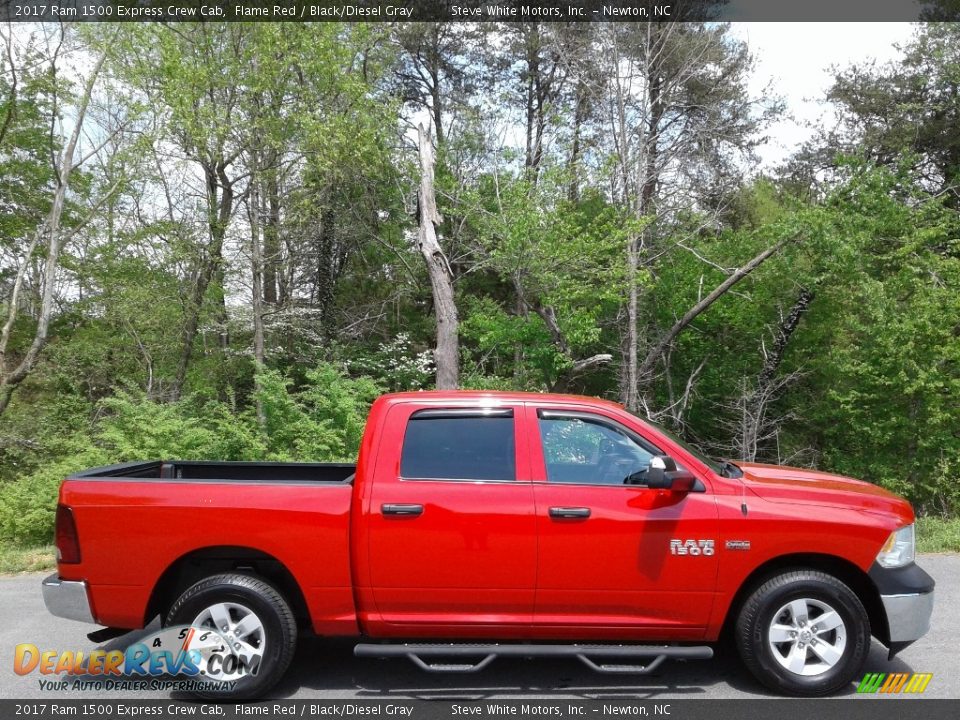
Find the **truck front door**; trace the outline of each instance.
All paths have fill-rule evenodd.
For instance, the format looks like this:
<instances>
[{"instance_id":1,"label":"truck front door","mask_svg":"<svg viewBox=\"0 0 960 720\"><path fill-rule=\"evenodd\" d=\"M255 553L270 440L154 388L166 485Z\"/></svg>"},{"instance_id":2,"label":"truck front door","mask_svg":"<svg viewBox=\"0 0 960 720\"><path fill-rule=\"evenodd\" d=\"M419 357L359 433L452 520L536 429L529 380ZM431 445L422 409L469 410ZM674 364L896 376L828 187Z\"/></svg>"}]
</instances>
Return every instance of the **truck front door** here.
<instances>
[{"instance_id":1,"label":"truck front door","mask_svg":"<svg viewBox=\"0 0 960 720\"><path fill-rule=\"evenodd\" d=\"M532 447L531 460L539 539L538 583L535 607L535 623L540 626L566 627L566 636L592 638L694 639L705 629L711 612L717 577L718 512L713 497L701 480L694 492L678 493L645 487L643 478L653 456L661 454L661 449L614 417L603 412L527 407Z\"/></svg>"}]
</instances>

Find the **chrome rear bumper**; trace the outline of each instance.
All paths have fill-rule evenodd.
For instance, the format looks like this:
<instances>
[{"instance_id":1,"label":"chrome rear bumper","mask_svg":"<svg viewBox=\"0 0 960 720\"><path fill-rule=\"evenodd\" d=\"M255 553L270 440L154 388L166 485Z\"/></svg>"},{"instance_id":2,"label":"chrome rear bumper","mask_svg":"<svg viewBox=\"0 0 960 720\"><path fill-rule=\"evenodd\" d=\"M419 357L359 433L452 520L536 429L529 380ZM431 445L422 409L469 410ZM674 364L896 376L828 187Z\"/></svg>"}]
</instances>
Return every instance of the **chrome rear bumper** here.
<instances>
[{"instance_id":1,"label":"chrome rear bumper","mask_svg":"<svg viewBox=\"0 0 960 720\"><path fill-rule=\"evenodd\" d=\"M47 609L53 616L89 623L96 623L89 599L86 581L73 581L61 580L55 572L42 581L42 589L44 602Z\"/></svg>"}]
</instances>

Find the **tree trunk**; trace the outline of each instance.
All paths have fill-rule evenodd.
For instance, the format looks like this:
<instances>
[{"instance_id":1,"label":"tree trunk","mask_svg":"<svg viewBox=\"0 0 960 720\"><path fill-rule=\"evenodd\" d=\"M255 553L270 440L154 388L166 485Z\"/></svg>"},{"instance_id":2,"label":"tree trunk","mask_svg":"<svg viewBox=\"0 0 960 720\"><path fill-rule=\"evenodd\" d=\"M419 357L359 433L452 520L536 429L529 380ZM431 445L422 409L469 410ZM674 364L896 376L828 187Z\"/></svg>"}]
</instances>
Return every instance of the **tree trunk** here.
<instances>
[{"instance_id":1,"label":"tree trunk","mask_svg":"<svg viewBox=\"0 0 960 720\"><path fill-rule=\"evenodd\" d=\"M437 326L437 343L434 355L437 371L437 389L457 389L459 381L458 317L451 269L437 238L436 228L443 220L437 209L434 188L434 156L430 137L421 124L418 128L419 153L421 168L421 181L419 193L419 214L418 247L425 260L431 282Z\"/></svg>"},{"instance_id":2,"label":"tree trunk","mask_svg":"<svg viewBox=\"0 0 960 720\"><path fill-rule=\"evenodd\" d=\"M774 345L768 353L764 348L764 363L757 377L755 385L747 379L743 379L736 408L739 413L738 431L734 440L740 458L751 462L756 461L766 443L777 436L784 417L772 417L770 413L771 406L782 394L784 390L800 373L794 373L785 377L778 376L786 348L800 321L814 298L814 293L806 288L801 288L797 299L787 315L781 319L774 332Z\"/></svg>"},{"instance_id":3,"label":"tree trunk","mask_svg":"<svg viewBox=\"0 0 960 720\"><path fill-rule=\"evenodd\" d=\"M586 120L587 104L587 86L582 80L577 83L573 123L571 151L568 159L567 168L569 177L568 198L569 202L577 202L580 196L579 179L582 128Z\"/></svg>"},{"instance_id":4,"label":"tree trunk","mask_svg":"<svg viewBox=\"0 0 960 720\"><path fill-rule=\"evenodd\" d=\"M522 387L523 367L524 349L522 343L517 343L514 348L513 371L513 377L517 387ZM527 318L527 307L521 295L518 292L515 299L515 313L518 318Z\"/></svg>"},{"instance_id":5,"label":"tree trunk","mask_svg":"<svg viewBox=\"0 0 960 720\"><path fill-rule=\"evenodd\" d=\"M639 196L636 201L635 216L638 220L655 214L656 191L660 175L660 136L664 113L664 106L662 94L662 81L657 61L650 61L651 54L648 50L645 72L646 76L648 116L643 143L642 177L638 178ZM649 225L637 235L632 236L629 241L628 252L628 304L627 312L628 334L627 360L628 364L625 407L632 412L638 411L640 404L640 386L644 381L644 371L637 368L640 338L639 333L639 288L637 277L642 252L650 243L646 242L649 232ZM653 41L653 49L657 50L660 44ZM659 51L652 56L659 57Z\"/></svg>"},{"instance_id":6,"label":"tree trunk","mask_svg":"<svg viewBox=\"0 0 960 720\"><path fill-rule=\"evenodd\" d=\"M277 304L277 268L280 257L279 226L280 207L279 186L276 167L272 167L267 171L266 188L268 211L264 218L263 241L263 301L269 304Z\"/></svg>"},{"instance_id":7,"label":"tree trunk","mask_svg":"<svg viewBox=\"0 0 960 720\"><path fill-rule=\"evenodd\" d=\"M207 184L209 247L205 257L201 259L190 300L187 307L185 324L182 334L181 353L171 391L171 400L176 401L180 398L192 356L204 300L211 283L216 280L222 283L223 246L227 228L232 213L234 197L233 184L226 175L225 166L220 161L216 164L206 163L204 168ZM223 303L222 286L218 302Z\"/></svg>"},{"instance_id":8,"label":"tree trunk","mask_svg":"<svg viewBox=\"0 0 960 720\"><path fill-rule=\"evenodd\" d=\"M264 368L265 358L265 350L263 317L262 264L261 241L261 221L265 204L261 199L255 169L253 169L248 202L251 238L252 300L252 307L254 331L254 356L256 372L260 372ZM261 400L258 393L255 401L257 420L262 429L266 423Z\"/></svg>"},{"instance_id":9,"label":"tree trunk","mask_svg":"<svg viewBox=\"0 0 960 720\"><path fill-rule=\"evenodd\" d=\"M335 226L336 216L334 210L326 207L321 214L321 224L316 247L317 258L316 263L316 303L320 313L320 321L323 334L327 336L331 333L330 316L334 298L337 275L335 265L336 261L335 252Z\"/></svg>"},{"instance_id":10,"label":"tree trunk","mask_svg":"<svg viewBox=\"0 0 960 720\"><path fill-rule=\"evenodd\" d=\"M532 23L522 32L526 54L527 75L525 92L526 118L525 147L525 167L528 171L529 176L535 178L539 160L539 154L537 146L538 105L537 100L537 88L540 69L539 60L539 28L536 23Z\"/></svg>"},{"instance_id":11,"label":"tree trunk","mask_svg":"<svg viewBox=\"0 0 960 720\"><path fill-rule=\"evenodd\" d=\"M213 285L216 305L216 319L219 327L218 336L218 343L220 350L225 351L229 346L230 340L229 325L229 321L226 303L226 291L225 286L226 280L224 263L222 257L222 243L215 268Z\"/></svg>"},{"instance_id":12,"label":"tree trunk","mask_svg":"<svg viewBox=\"0 0 960 720\"><path fill-rule=\"evenodd\" d=\"M545 41L539 21L535 21L525 25L521 33L524 40L527 79L526 84L526 142L525 165L528 177L535 185L538 181L540 169L544 155L544 139L549 108L558 83L555 77L556 65L550 68L543 53Z\"/></svg>"},{"instance_id":13,"label":"tree trunk","mask_svg":"<svg viewBox=\"0 0 960 720\"><path fill-rule=\"evenodd\" d=\"M639 290L637 276L639 265L640 243L641 239L638 234L633 234L628 241L627 254L627 334L625 386L623 396L624 405L630 412L635 412L639 406L639 387L637 371L639 337L638 318Z\"/></svg>"},{"instance_id":14,"label":"tree trunk","mask_svg":"<svg viewBox=\"0 0 960 720\"><path fill-rule=\"evenodd\" d=\"M766 355L764 364L758 376L758 384L762 387L768 386L772 382L780 367L788 343L799 323L815 296L814 292L806 288L801 288L796 301L787 316L783 318L776 328L774 344L772 350Z\"/></svg>"}]
</instances>

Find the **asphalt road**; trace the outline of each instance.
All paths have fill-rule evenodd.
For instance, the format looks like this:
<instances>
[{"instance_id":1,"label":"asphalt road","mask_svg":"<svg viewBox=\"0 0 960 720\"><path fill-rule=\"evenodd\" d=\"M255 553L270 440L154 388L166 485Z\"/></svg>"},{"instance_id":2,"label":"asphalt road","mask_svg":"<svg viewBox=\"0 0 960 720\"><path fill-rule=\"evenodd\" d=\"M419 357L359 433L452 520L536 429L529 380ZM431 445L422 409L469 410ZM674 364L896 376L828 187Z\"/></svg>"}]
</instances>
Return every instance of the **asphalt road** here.
<instances>
[{"instance_id":1,"label":"asphalt road","mask_svg":"<svg viewBox=\"0 0 960 720\"><path fill-rule=\"evenodd\" d=\"M720 699L770 696L745 671L734 654L722 654L710 661L664 663L654 675L629 677L597 675L575 660L545 660L498 659L478 674L436 675L423 672L404 659L376 660L353 658L351 643L311 640L302 642L287 676L271 694L276 699L427 699L450 700L525 699ZM76 692L51 694L40 690L37 673L19 677L13 670L14 645L28 641L43 649L94 649L85 636L94 627L49 616L43 606L40 589L41 574L27 574L0 579L0 699L131 698L138 695L128 692ZM957 649L960 638L960 555L926 555L918 561L937 581L937 599L930 633L888 663L885 649L874 640L866 672L932 672L934 676L922 698L960 698L960 674L957 670ZM110 647L125 647L133 636L113 640ZM845 696L862 698L851 685ZM157 695L145 692L138 697L153 698Z\"/></svg>"}]
</instances>

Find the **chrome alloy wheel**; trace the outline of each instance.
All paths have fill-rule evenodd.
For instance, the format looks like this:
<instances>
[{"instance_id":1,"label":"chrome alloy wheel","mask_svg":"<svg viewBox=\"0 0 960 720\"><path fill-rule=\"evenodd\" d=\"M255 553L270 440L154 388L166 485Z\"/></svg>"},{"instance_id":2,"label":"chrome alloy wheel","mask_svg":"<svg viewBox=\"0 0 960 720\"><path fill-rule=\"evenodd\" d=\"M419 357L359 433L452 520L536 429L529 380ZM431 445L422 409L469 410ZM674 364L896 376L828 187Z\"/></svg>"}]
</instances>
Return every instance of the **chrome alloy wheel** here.
<instances>
[{"instance_id":1,"label":"chrome alloy wheel","mask_svg":"<svg viewBox=\"0 0 960 720\"><path fill-rule=\"evenodd\" d=\"M249 673L251 669L257 668L262 660L266 645L265 631L260 618L246 606L231 602L222 602L210 606L201 611L192 622L193 627L214 629L229 645L228 651L240 659L240 663L234 666L225 666L219 673L217 679L226 681L238 679Z\"/></svg>"},{"instance_id":2,"label":"chrome alloy wheel","mask_svg":"<svg viewBox=\"0 0 960 720\"><path fill-rule=\"evenodd\" d=\"M773 656L782 667L795 674L805 676L816 676L828 671L836 665L843 656L847 641L847 629L842 618L834 608L822 601L810 598L799 598L784 605L774 614L766 636Z\"/></svg>"}]
</instances>

